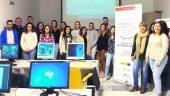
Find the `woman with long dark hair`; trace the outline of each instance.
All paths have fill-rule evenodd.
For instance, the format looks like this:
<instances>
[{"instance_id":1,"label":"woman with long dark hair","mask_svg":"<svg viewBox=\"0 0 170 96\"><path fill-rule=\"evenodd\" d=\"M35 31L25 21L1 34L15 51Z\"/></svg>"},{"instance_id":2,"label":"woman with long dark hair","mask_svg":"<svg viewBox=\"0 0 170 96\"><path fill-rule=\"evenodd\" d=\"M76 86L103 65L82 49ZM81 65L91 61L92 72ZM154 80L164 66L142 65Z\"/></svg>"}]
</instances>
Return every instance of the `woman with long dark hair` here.
<instances>
[{"instance_id":1,"label":"woman with long dark hair","mask_svg":"<svg viewBox=\"0 0 170 96\"><path fill-rule=\"evenodd\" d=\"M50 25L45 25L44 29L40 35L39 42L44 43L55 43L54 35L51 33L51 29Z\"/></svg>"},{"instance_id":2,"label":"woman with long dark hair","mask_svg":"<svg viewBox=\"0 0 170 96\"><path fill-rule=\"evenodd\" d=\"M56 20L52 20L51 25L52 34L54 34L55 42L56 46L55 47L55 59L57 59L59 48L59 41L60 35L60 31L58 27L57 22Z\"/></svg>"},{"instance_id":3,"label":"woman with long dark hair","mask_svg":"<svg viewBox=\"0 0 170 96\"><path fill-rule=\"evenodd\" d=\"M39 41L39 37L42 32L43 32L44 28L44 23L40 21L40 22L37 23L37 32L36 30L38 39Z\"/></svg>"},{"instance_id":4,"label":"woman with long dark hair","mask_svg":"<svg viewBox=\"0 0 170 96\"><path fill-rule=\"evenodd\" d=\"M109 38L108 35L107 28L104 23L102 23L99 28L99 31L100 35L97 42L97 52L96 56L97 54L96 59L99 60L99 77L103 78L105 74L104 71L105 73L105 58L106 60L105 54L108 49L108 42Z\"/></svg>"},{"instance_id":5,"label":"woman with long dark hair","mask_svg":"<svg viewBox=\"0 0 170 96\"><path fill-rule=\"evenodd\" d=\"M38 40L37 41L37 36L36 32L33 32L33 24L31 23L27 23L26 26L26 32L23 32L22 34L20 44L21 42L22 53L23 59L27 59L25 60L31 59L31 60L35 59L36 52L36 48Z\"/></svg>"},{"instance_id":6,"label":"woman with long dark hair","mask_svg":"<svg viewBox=\"0 0 170 96\"><path fill-rule=\"evenodd\" d=\"M109 76L108 78L108 74L110 65L111 63L113 66L114 67L114 55L115 51L114 53L115 45L115 26L111 26L110 31L109 29L109 34L108 47L106 58L105 74L105 80L108 80ZM112 63L111 62L112 59ZM113 71L114 73L114 70ZM113 77L113 74L112 75Z\"/></svg>"},{"instance_id":7,"label":"woman with long dark hair","mask_svg":"<svg viewBox=\"0 0 170 96\"><path fill-rule=\"evenodd\" d=\"M66 59L66 55L67 43L71 43L72 41L71 28L70 26L66 26L64 29L64 33L63 36L60 36L59 45L60 50L59 48L60 54L59 59L64 59L65 60Z\"/></svg>"},{"instance_id":8,"label":"woman with long dark hair","mask_svg":"<svg viewBox=\"0 0 170 96\"><path fill-rule=\"evenodd\" d=\"M148 45L146 55L146 65L149 61L149 64L151 68L153 75L154 82L155 86L156 96L162 96L162 91L161 76L162 72L166 65L168 60L167 51L168 53L168 38L165 32L166 29L167 31L165 24L161 21L157 21L159 22L155 22L154 29L153 33L150 36Z\"/></svg>"}]
</instances>

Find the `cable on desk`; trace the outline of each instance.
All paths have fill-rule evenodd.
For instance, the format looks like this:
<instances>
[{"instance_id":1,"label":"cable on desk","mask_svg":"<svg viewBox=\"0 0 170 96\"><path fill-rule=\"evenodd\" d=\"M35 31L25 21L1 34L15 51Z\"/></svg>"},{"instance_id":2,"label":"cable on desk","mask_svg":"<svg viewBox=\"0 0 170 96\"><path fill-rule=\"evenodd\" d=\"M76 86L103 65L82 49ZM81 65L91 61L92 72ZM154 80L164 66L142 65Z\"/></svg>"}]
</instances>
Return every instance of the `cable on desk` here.
<instances>
[{"instance_id":1,"label":"cable on desk","mask_svg":"<svg viewBox=\"0 0 170 96\"><path fill-rule=\"evenodd\" d=\"M77 93L67 92L63 90L59 89L60 92L66 95L71 96L82 96L82 95Z\"/></svg>"}]
</instances>

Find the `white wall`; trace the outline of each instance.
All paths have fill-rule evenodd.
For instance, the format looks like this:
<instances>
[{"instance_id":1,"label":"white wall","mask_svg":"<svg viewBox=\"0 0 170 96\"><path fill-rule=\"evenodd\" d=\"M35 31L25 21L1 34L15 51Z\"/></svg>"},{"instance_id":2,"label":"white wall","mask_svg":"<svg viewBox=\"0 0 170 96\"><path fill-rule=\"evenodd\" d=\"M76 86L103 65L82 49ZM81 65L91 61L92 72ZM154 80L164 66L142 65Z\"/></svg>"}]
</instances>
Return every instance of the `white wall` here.
<instances>
[{"instance_id":1,"label":"white wall","mask_svg":"<svg viewBox=\"0 0 170 96\"><path fill-rule=\"evenodd\" d=\"M14 0L16 1L16 5L10 5L8 4L8 0L0 0L0 27L4 26L7 19L12 19L14 20L17 16L21 16L22 17L24 21L23 21L24 23L28 15L32 15L34 18L34 23L36 26L36 23L40 20L42 20L46 24L50 24L50 23L52 19L56 19L58 22L59 25L61 18L61 0ZM170 7L170 5L169 0L122 0L122 5L136 4L140 4L139 3L143 4L143 13L148 12L157 11L163 11L162 18L166 18L170 17L170 11L169 13ZM118 0L116 0L117 4L118 6Z\"/></svg>"},{"instance_id":2,"label":"white wall","mask_svg":"<svg viewBox=\"0 0 170 96\"><path fill-rule=\"evenodd\" d=\"M170 5L169 0L154 0L154 11L163 11L162 16L162 18L170 18Z\"/></svg>"},{"instance_id":3,"label":"white wall","mask_svg":"<svg viewBox=\"0 0 170 96\"><path fill-rule=\"evenodd\" d=\"M61 20L61 0L38 0L39 2L39 20L43 21L45 24L50 24L53 19L54 19L58 21L58 26Z\"/></svg>"},{"instance_id":4,"label":"white wall","mask_svg":"<svg viewBox=\"0 0 170 96\"><path fill-rule=\"evenodd\" d=\"M39 3L34 3L38 1L36 0L15 0L16 2L16 4L14 5L10 5L8 4L8 0L0 0L0 27L4 26L6 24L6 20L10 19L15 20L15 18L19 16L23 18L23 22L25 22L28 15L30 15L34 16L35 20L36 19L38 18L38 14L36 12L38 11L36 7L38 7L35 5Z\"/></svg>"}]
</instances>

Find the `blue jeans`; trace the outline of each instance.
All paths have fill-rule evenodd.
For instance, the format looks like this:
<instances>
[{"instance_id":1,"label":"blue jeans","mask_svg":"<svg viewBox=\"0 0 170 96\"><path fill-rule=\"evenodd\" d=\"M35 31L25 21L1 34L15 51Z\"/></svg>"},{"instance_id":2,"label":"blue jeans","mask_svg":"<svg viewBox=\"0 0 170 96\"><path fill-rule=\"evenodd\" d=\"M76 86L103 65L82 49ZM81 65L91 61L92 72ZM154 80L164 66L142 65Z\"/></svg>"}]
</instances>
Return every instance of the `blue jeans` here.
<instances>
[{"instance_id":1,"label":"blue jeans","mask_svg":"<svg viewBox=\"0 0 170 96\"><path fill-rule=\"evenodd\" d=\"M152 60L149 60L150 65L153 75L154 85L155 83L156 96L158 96L162 93L161 88L162 84L161 86L161 74L164 68L167 63L167 60L169 59L165 58L164 58L160 64L160 67L157 67L156 64L155 60L151 59Z\"/></svg>"},{"instance_id":2,"label":"blue jeans","mask_svg":"<svg viewBox=\"0 0 170 96\"><path fill-rule=\"evenodd\" d=\"M34 60L35 59L36 51L36 47L35 49L31 50L33 51L27 52L22 51L22 53L23 59L28 60Z\"/></svg>"},{"instance_id":3,"label":"blue jeans","mask_svg":"<svg viewBox=\"0 0 170 96\"><path fill-rule=\"evenodd\" d=\"M134 84L134 88L138 88L138 74L141 67L143 69L141 70L143 73L142 77L141 75L142 79L142 85L141 85L143 89L146 89L148 80L148 64L144 64L144 60L135 60L133 70L133 74Z\"/></svg>"},{"instance_id":4,"label":"blue jeans","mask_svg":"<svg viewBox=\"0 0 170 96\"><path fill-rule=\"evenodd\" d=\"M54 55L54 59L57 59L59 49L59 45L58 42L55 46Z\"/></svg>"},{"instance_id":5,"label":"blue jeans","mask_svg":"<svg viewBox=\"0 0 170 96\"><path fill-rule=\"evenodd\" d=\"M93 60L91 56L90 55L86 55L85 58L85 60Z\"/></svg>"},{"instance_id":6,"label":"blue jeans","mask_svg":"<svg viewBox=\"0 0 170 96\"><path fill-rule=\"evenodd\" d=\"M106 60L105 73L105 78L107 79L108 74L110 65L111 63L111 59L113 61L112 65L113 63L113 70L114 68L114 54L110 53L107 53ZM114 70L113 71L114 73ZM112 73L112 75L113 75L113 74Z\"/></svg>"}]
</instances>

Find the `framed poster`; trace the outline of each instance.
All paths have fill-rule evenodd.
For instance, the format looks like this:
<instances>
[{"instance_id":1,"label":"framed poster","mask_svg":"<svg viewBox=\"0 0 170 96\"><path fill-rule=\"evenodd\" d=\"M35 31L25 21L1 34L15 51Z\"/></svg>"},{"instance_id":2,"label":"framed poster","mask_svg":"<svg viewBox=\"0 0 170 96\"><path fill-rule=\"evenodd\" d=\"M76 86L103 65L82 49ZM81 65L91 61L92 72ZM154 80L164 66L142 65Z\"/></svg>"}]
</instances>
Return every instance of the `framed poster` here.
<instances>
[{"instance_id":1,"label":"framed poster","mask_svg":"<svg viewBox=\"0 0 170 96\"><path fill-rule=\"evenodd\" d=\"M10 59L17 59L18 57L18 45L16 44L6 44L2 46L1 54L1 58Z\"/></svg>"},{"instance_id":2,"label":"framed poster","mask_svg":"<svg viewBox=\"0 0 170 96\"><path fill-rule=\"evenodd\" d=\"M54 59L54 56L55 52L54 54L55 50L55 43L38 43L37 57L39 59Z\"/></svg>"}]
</instances>

